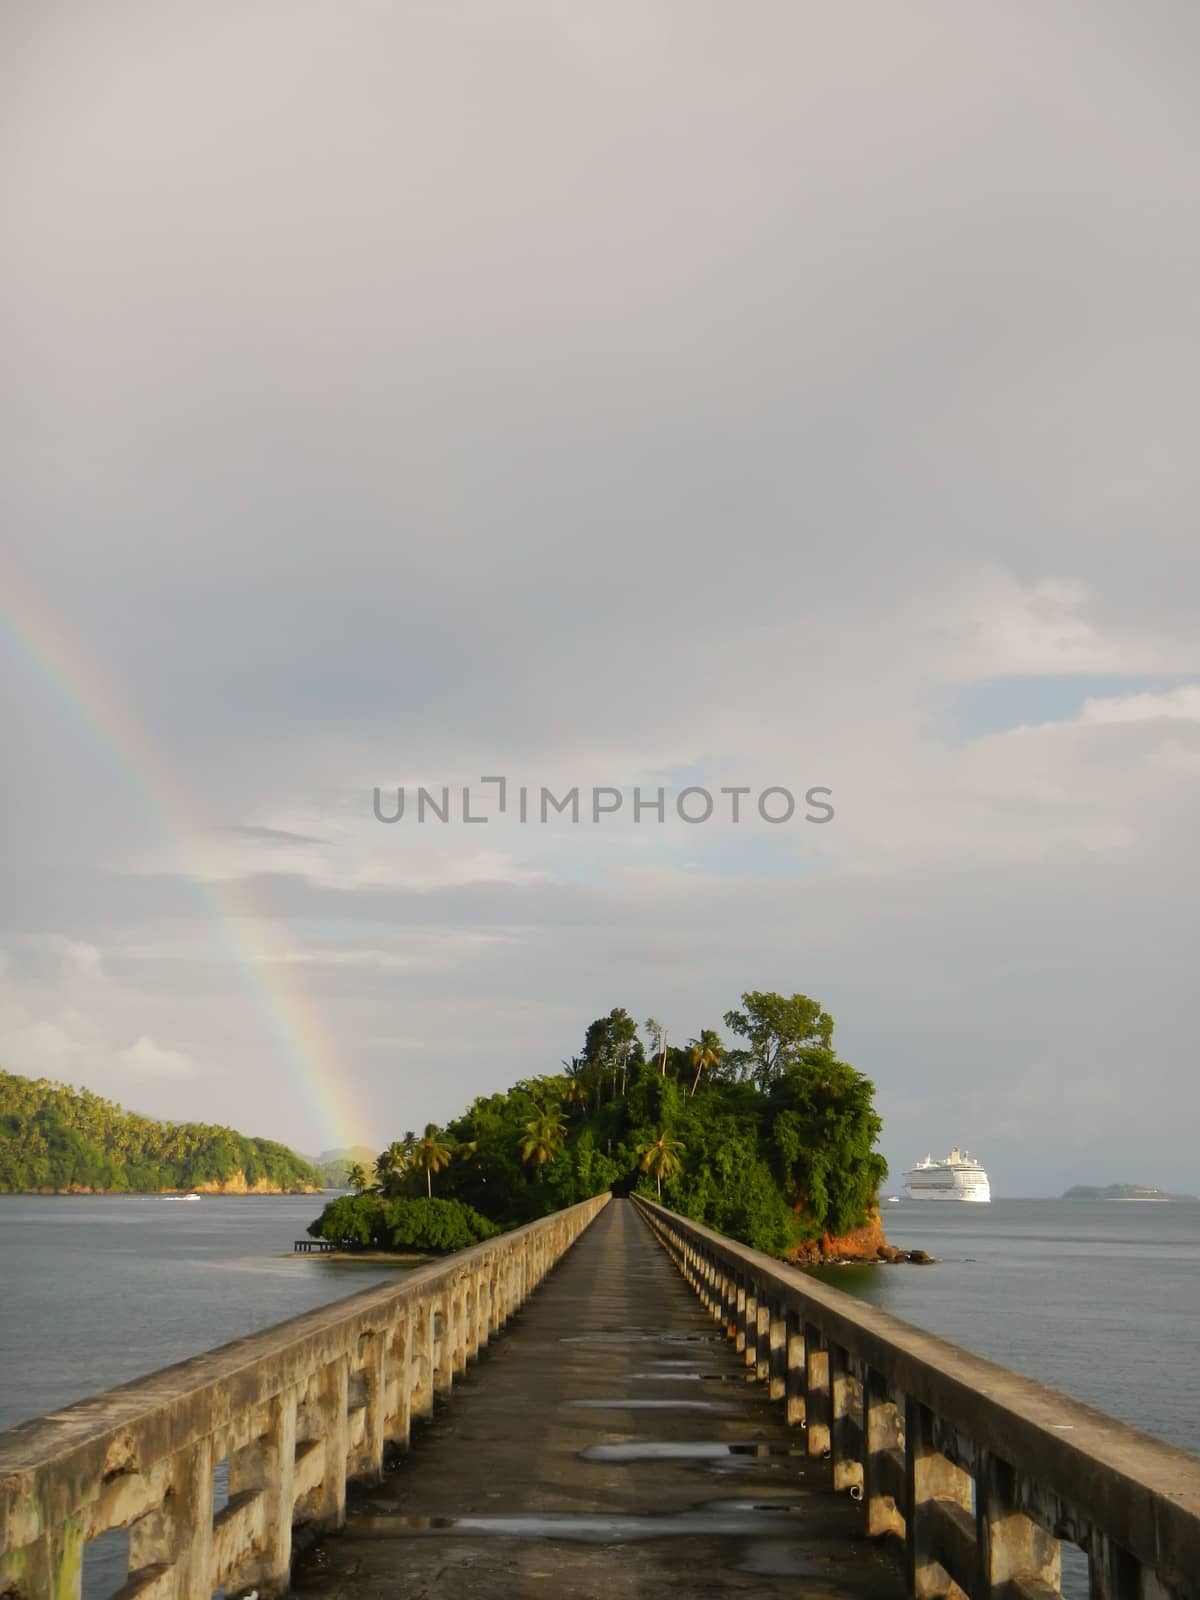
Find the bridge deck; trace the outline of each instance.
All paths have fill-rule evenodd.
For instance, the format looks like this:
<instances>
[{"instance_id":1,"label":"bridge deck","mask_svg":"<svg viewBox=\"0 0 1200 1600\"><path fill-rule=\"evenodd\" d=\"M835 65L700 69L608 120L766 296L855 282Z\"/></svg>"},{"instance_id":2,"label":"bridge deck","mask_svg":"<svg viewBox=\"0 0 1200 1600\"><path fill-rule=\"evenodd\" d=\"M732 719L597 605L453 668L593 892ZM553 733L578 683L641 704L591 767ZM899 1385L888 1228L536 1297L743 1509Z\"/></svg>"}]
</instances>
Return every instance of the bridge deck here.
<instances>
[{"instance_id":1,"label":"bridge deck","mask_svg":"<svg viewBox=\"0 0 1200 1600\"><path fill-rule=\"evenodd\" d=\"M346 1529L299 1559L293 1591L309 1600L369 1600L373 1597L557 1600L693 1594L845 1600L897 1600L904 1588L885 1557L857 1533L861 1509L826 1490L826 1470L803 1455L803 1434L788 1428L723 1339L629 1203L616 1200L605 1209L525 1308L455 1386L451 1401L414 1432L412 1449L380 1485L351 1498Z\"/></svg>"}]
</instances>

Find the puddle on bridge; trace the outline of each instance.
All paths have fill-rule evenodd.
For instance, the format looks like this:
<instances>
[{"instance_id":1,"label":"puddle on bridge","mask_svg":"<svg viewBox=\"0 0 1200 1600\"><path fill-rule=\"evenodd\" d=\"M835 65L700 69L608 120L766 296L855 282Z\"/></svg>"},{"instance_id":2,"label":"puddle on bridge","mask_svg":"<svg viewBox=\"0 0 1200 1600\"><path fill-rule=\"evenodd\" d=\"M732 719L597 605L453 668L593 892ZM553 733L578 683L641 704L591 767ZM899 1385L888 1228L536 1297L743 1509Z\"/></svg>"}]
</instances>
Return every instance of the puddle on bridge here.
<instances>
[{"instance_id":1,"label":"puddle on bridge","mask_svg":"<svg viewBox=\"0 0 1200 1600\"><path fill-rule=\"evenodd\" d=\"M658 1515L629 1515L562 1513L467 1515L458 1516L401 1514L370 1510L347 1520L346 1531L356 1536L385 1538L450 1533L456 1536L486 1536L523 1539L555 1539L604 1544L678 1537L716 1536L755 1537L795 1534L800 1514L813 1514L813 1508L801 1502L727 1499L703 1503L687 1511Z\"/></svg>"},{"instance_id":2,"label":"puddle on bridge","mask_svg":"<svg viewBox=\"0 0 1200 1600\"><path fill-rule=\"evenodd\" d=\"M644 1358L648 1365L656 1369L665 1369L670 1370L678 1368L694 1369L698 1362L716 1363L720 1356L720 1351L700 1348L695 1348L685 1356L652 1356L648 1355Z\"/></svg>"},{"instance_id":3,"label":"puddle on bridge","mask_svg":"<svg viewBox=\"0 0 1200 1600\"><path fill-rule=\"evenodd\" d=\"M569 1344L615 1346L635 1344L712 1344L725 1343L721 1334L696 1334L632 1329L608 1333L564 1336L560 1342Z\"/></svg>"},{"instance_id":4,"label":"puddle on bridge","mask_svg":"<svg viewBox=\"0 0 1200 1600\"><path fill-rule=\"evenodd\" d=\"M681 1381L696 1382L703 1381L742 1384L756 1382L756 1373L749 1369L744 1373L728 1373L685 1371L641 1371L630 1374L631 1380L663 1382Z\"/></svg>"},{"instance_id":5,"label":"puddle on bridge","mask_svg":"<svg viewBox=\"0 0 1200 1600\"><path fill-rule=\"evenodd\" d=\"M569 1399L562 1402L565 1407L590 1410L718 1412L730 1413L738 1409L733 1404L713 1400L605 1398L587 1398L583 1399Z\"/></svg>"},{"instance_id":6,"label":"puddle on bridge","mask_svg":"<svg viewBox=\"0 0 1200 1600\"><path fill-rule=\"evenodd\" d=\"M807 1457L805 1443L794 1444L772 1441L729 1442L723 1441L642 1441L588 1446L579 1452L581 1459L617 1463L650 1460L723 1460L730 1456L767 1457L776 1456Z\"/></svg>"}]
</instances>

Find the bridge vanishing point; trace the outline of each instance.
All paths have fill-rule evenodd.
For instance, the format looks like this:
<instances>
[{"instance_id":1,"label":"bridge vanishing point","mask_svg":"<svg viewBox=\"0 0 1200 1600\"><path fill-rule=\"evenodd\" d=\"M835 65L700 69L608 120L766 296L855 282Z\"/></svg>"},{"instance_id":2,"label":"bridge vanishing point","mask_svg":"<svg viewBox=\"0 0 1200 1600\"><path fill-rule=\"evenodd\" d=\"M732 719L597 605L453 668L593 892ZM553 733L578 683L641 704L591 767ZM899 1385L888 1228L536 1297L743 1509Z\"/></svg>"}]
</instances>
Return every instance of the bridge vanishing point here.
<instances>
[{"instance_id":1,"label":"bridge vanishing point","mask_svg":"<svg viewBox=\"0 0 1200 1600\"><path fill-rule=\"evenodd\" d=\"M86 1546L111 1529L128 1528L128 1571L119 1600L190 1600L289 1593L318 1600L575 1596L579 1600L689 1593L870 1600L966 1595L972 1600L1042 1600L1073 1591L1096 1600L1200 1600L1200 1459L970 1354L650 1202L603 1196L263 1332L0 1434L0 1600L70 1600L84 1591Z\"/></svg>"}]
</instances>

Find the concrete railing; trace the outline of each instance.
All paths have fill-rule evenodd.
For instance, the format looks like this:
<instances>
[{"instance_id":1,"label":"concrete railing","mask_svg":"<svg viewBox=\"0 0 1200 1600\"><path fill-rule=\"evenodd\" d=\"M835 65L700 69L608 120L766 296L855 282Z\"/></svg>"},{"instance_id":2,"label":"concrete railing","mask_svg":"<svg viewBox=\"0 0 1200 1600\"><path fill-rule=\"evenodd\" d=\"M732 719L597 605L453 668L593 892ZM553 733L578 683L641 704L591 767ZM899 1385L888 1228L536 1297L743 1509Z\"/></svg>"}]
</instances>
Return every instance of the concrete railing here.
<instances>
[{"instance_id":1,"label":"concrete railing","mask_svg":"<svg viewBox=\"0 0 1200 1600\"><path fill-rule=\"evenodd\" d=\"M1061 1543L1077 1544L1087 1555L1092 1600L1196 1600L1200 1595L1200 1459L907 1324L786 1265L636 1196L638 1206L687 1281L786 1411L788 1421L804 1429L808 1455L830 1460L833 1487L862 1501L865 1533L899 1540L910 1594L918 1598L967 1595L972 1600L1046 1600L1061 1593Z\"/></svg>"},{"instance_id":2,"label":"concrete railing","mask_svg":"<svg viewBox=\"0 0 1200 1600\"><path fill-rule=\"evenodd\" d=\"M347 1481L379 1477L386 1447L407 1445L412 1419L432 1412L435 1394L441 1396L609 1200L605 1194L403 1276L399 1284L368 1290L0 1435L0 1598L69 1600L80 1593L84 1546L110 1529L129 1528L129 1572L121 1600L209 1600L216 1588L279 1593L289 1579L294 1525L333 1530L344 1522ZM228 1461L229 1503L214 1515L214 1468Z\"/></svg>"}]
</instances>

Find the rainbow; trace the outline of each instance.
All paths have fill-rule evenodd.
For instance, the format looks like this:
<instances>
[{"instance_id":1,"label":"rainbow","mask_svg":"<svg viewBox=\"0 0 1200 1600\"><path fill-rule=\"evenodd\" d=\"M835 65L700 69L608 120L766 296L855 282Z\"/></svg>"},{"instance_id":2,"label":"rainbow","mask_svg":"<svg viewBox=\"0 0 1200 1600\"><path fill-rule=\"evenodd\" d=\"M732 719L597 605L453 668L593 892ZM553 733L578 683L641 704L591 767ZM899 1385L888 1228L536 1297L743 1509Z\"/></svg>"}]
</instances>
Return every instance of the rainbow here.
<instances>
[{"instance_id":1,"label":"rainbow","mask_svg":"<svg viewBox=\"0 0 1200 1600\"><path fill-rule=\"evenodd\" d=\"M189 890L219 949L231 960L244 990L252 1000L316 1124L318 1137L336 1147L366 1142L367 1123L352 1096L336 1049L312 1005L293 983L285 956L270 944L263 925L216 870L207 870L200 843L204 831L192 820L186 800L158 748L131 711L121 691L98 658L87 652L26 589L18 590L6 572L0 615L0 634L61 707L111 761L137 799L142 812L182 866Z\"/></svg>"}]
</instances>

